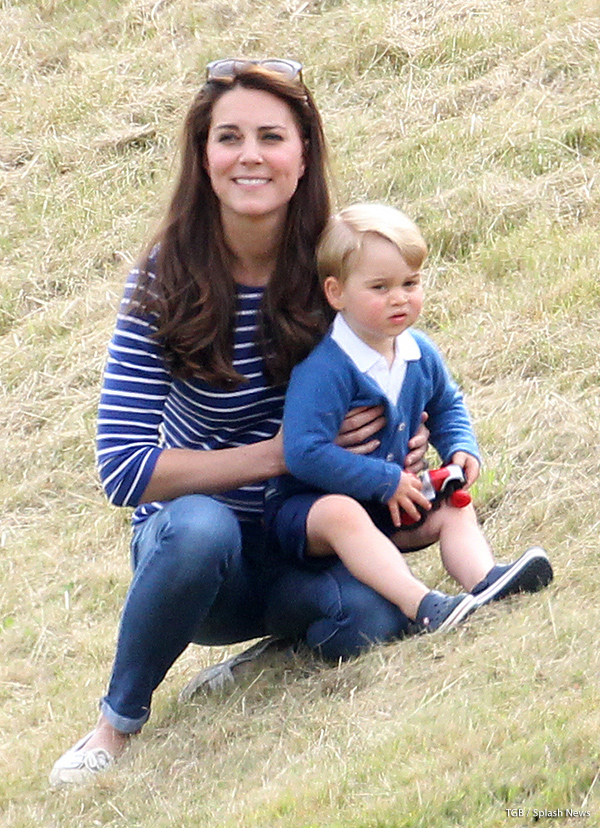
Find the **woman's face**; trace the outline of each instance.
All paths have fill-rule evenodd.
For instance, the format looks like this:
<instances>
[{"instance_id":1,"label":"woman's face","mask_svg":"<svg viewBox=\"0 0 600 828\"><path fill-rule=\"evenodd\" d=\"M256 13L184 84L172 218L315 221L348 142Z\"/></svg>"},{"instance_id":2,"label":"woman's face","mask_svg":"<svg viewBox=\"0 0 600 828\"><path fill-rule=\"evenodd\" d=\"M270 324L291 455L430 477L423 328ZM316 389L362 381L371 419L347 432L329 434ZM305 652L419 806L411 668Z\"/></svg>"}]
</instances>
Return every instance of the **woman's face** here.
<instances>
[{"instance_id":1,"label":"woman's face","mask_svg":"<svg viewBox=\"0 0 600 828\"><path fill-rule=\"evenodd\" d=\"M237 86L221 96L214 104L206 147L205 167L210 178L212 187L220 202L222 216L225 221L235 218L263 218L269 216L284 221L288 205L305 170L303 142L292 110L283 100L267 92Z\"/></svg>"}]
</instances>

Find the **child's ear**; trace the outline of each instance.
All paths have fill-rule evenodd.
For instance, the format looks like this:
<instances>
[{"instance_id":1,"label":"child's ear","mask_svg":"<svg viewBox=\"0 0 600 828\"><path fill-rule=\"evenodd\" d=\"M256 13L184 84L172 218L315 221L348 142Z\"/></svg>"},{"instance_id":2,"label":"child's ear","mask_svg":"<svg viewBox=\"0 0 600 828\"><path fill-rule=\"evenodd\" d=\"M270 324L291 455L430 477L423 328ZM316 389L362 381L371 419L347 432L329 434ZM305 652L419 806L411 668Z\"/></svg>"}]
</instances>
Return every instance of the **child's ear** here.
<instances>
[{"instance_id":1,"label":"child's ear","mask_svg":"<svg viewBox=\"0 0 600 828\"><path fill-rule=\"evenodd\" d=\"M333 276L329 276L324 280L323 289L327 300L331 307L337 311L343 310L343 287L339 280Z\"/></svg>"}]
</instances>

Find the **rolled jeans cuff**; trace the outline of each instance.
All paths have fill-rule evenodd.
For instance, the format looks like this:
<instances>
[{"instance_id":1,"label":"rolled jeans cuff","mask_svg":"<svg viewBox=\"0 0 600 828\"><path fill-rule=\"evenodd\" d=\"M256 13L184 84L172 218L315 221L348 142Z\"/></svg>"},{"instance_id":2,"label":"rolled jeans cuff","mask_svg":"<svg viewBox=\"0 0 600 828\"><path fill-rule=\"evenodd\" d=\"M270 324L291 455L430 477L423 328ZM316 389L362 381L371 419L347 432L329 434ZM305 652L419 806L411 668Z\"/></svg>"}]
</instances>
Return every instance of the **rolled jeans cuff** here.
<instances>
[{"instance_id":1,"label":"rolled jeans cuff","mask_svg":"<svg viewBox=\"0 0 600 828\"><path fill-rule=\"evenodd\" d=\"M150 709L140 718L134 719L120 715L114 712L104 698L100 703L100 711L112 726L118 731L125 734L132 734L138 732L148 720L150 715Z\"/></svg>"}]
</instances>

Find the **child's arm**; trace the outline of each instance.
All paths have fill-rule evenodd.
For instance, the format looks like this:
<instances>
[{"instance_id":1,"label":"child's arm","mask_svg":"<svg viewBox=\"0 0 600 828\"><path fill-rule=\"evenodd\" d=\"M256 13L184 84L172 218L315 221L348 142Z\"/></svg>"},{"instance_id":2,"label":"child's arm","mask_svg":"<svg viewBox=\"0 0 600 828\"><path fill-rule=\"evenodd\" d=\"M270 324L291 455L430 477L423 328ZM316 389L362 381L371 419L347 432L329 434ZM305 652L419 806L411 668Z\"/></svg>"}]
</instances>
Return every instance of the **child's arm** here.
<instances>
[{"instance_id":1,"label":"child's arm","mask_svg":"<svg viewBox=\"0 0 600 828\"><path fill-rule=\"evenodd\" d=\"M480 463L480 455L470 416L461 391L449 372L440 353L432 341L421 332L415 332L426 366L426 371L429 377L429 398L425 403L429 417L427 424L430 431L430 441L438 453L444 465L454 461L453 457L458 451L467 454ZM462 462L456 463L462 467Z\"/></svg>"},{"instance_id":2,"label":"child's arm","mask_svg":"<svg viewBox=\"0 0 600 828\"><path fill-rule=\"evenodd\" d=\"M362 404L373 405L373 399L354 400L355 386L350 363L333 342L328 347L318 349L293 370L286 396L283 424L284 453L286 465L291 474L306 483L329 492L342 493L363 500L375 499L385 503L393 494L400 480L400 466L377 457L357 455L333 443L349 407Z\"/></svg>"}]
</instances>

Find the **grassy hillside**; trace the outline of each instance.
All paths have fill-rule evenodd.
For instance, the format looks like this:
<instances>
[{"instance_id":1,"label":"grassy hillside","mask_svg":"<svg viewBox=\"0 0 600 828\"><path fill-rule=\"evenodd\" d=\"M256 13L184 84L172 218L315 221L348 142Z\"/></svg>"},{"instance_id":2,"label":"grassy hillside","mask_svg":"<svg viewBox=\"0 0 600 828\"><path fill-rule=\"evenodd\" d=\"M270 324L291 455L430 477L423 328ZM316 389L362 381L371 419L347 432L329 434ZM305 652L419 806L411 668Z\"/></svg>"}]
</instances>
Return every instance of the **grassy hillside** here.
<instances>
[{"instance_id":1,"label":"grassy hillside","mask_svg":"<svg viewBox=\"0 0 600 828\"><path fill-rule=\"evenodd\" d=\"M550 824L600 826L599 556L600 258L600 17L596 0L158 0L0 0L0 825L20 828L82 825L227 828L461 828L534 825L534 809L564 812ZM360 198L392 201L419 220L431 247L424 325L444 350L468 397L487 465L474 497L499 559L511 559L532 542L547 547L557 579L546 592L482 609L458 632L380 647L356 661L331 668L300 655L294 663L275 663L226 697L178 705L178 691L196 670L230 651L189 647L156 694L152 719L119 767L86 789L51 794L45 780L55 758L93 724L110 669L119 614L128 583L128 513L109 507L98 487L93 458L94 419L104 354L125 274L156 220L169 183L180 122L210 58L267 53L299 58L325 119L339 204ZM434 548L411 559L418 573L432 585L450 588ZM588 818L568 818L567 808L591 812ZM523 817L509 817L507 808L524 809Z\"/></svg>"}]
</instances>

